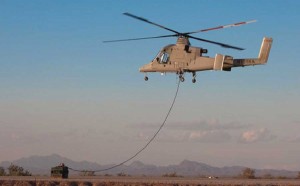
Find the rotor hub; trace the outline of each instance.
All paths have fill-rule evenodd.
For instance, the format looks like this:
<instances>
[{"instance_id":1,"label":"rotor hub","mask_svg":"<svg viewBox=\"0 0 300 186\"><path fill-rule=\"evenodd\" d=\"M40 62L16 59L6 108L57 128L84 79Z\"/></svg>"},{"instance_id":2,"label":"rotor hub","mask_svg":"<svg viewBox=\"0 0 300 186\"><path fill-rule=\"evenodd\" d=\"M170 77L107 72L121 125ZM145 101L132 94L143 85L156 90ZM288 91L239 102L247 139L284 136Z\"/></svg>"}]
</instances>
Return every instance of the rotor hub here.
<instances>
[{"instance_id":1,"label":"rotor hub","mask_svg":"<svg viewBox=\"0 0 300 186\"><path fill-rule=\"evenodd\" d=\"M177 40L177 43L175 44L182 45L190 45L190 43L187 37L183 36L179 36Z\"/></svg>"}]
</instances>

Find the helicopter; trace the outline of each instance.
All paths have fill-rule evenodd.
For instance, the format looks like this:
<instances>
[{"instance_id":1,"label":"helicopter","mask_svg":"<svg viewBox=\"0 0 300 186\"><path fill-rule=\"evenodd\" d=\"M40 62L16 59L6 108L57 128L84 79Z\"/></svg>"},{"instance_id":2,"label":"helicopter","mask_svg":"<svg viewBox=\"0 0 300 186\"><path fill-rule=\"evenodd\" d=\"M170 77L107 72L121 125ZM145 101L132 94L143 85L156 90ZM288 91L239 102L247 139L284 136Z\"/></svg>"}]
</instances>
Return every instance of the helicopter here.
<instances>
[{"instance_id":1,"label":"helicopter","mask_svg":"<svg viewBox=\"0 0 300 186\"><path fill-rule=\"evenodd\" d=\"M213 41L197 37L190 35L197 33L239 26L255 22L256 20L241 22L220 26L189 32L179 32L148 20L144 18L126 12L122 14L130 17L150 24L172 32L174 34L149 37L103 41L104 43L128 41L163 38L172 37L177 37L177 41L176 44L171 44L163 47L151 62L142 66L139 71L145 74L144 80L148 81L147 73L158 72L163 74L168 73L175 73L178 75L181 82L185 82L184 73L192 73L192 82L196 83L196 72L209 70L222 71L231 71L231 68L236 67L241 67L258 65L262 65L267 63L273 40L272 38L268 37L263 38L259 54L257 58L234 59L233 57L228 55L216 54L215 57L210 57L203 55L209 52L208 50L200 47L191 46L189 39L192 39L217 45L227 48L238 50L245 50L243 48L223 43Z\"/></svg>"}]
</instances>

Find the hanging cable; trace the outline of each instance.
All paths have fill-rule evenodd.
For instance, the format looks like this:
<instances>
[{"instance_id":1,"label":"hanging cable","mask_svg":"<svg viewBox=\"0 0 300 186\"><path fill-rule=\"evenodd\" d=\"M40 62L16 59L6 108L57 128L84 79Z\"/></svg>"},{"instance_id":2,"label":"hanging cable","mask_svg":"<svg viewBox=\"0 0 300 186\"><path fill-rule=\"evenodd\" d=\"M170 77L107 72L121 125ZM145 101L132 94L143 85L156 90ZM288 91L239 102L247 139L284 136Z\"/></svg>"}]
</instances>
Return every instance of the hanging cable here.
<instances>
[{"instance_id":1,"label":"hanging cable","mask_svg":"<svg viewBox=\"0 0 300 186\"><path fill-rule=\"evenodd\" d=\"M124 161L120 163L107 168L96 170L82 170L74 169L70 167L68 167L70 170L78 172L101 172L113 169L122 165L133 159L137 156L149 146L150 144L156 137L166 123L167 120L172 110L174 105L179 91L180 83L180 78L177 84L177 87L174 98L173 99L172 103L165 117L165 118L159 128L153 136L148 142L145 146L142 147L142 148L129 158Z\"/></svg>"}]
</instances>

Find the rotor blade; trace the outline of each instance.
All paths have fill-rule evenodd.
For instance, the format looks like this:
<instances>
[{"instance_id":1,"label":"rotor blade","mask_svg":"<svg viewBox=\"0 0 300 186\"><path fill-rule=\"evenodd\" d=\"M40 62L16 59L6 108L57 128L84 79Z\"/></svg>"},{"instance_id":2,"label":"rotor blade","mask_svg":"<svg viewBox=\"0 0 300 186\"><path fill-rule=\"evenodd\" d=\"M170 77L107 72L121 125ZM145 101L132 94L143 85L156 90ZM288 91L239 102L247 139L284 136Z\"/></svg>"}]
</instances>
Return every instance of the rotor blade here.
<instances>
[{"instance_id":1,"label":"rotor blade","mask_svg":"<svg viewBox=\"0 0 300 186\"><path fill-rule=\"evenodd\" d=\"M225 48L230 48L238 50L244 50L244 48L242 48L226 44L217 42L204 39L196 37L191 36L189 35L188 37L193 39L201 41L210 43L218 45Z\"/></svg>"},{"instance_id":2,"label":"rotor blade","mask_svg":"<svg viewBox=\"0 0 300 186\"><path fill-rule=\"evenodd\" d=\"M127 13L123 13L124 15L137 19L141 21L147 22L148 23L159 27L169 31L173 32L177 34L178 34L180 33L176 31L171 29L158 24L150 21L142 17L138 17L138 16L125 12Z\"/></svg>"},{"instance_id":3,"label":"rotor blade","mask_svg":"<svg viewBox=\"0 0 300 186\"><path fill-rule=\"evenodd\" d=\"M240 22L232 24L231 24L220 26L215 27L206 29L198 30L198 31L183 33L186 34L192 34L196 33L209 31L214 30L222 29L225 28L229 28L239 26L246 24L253 23L257 21L258 20L252 20L250 21Z\"/></svg>"},{"instance_id":4,"label":"rotor blade","mask_svg":"<svg viewBox=\"0 0 300 186\"><path fill-rule=\"evenodd\" d=\"M128 39L114 40L103 41L104 43L113 42L117 42L128 41L139 40L150 39L163 38L170 37L174 37L178 35L176 34L172 34L174 35L166 35L160 36L150 37L136 38Z\"/></svg>"}]
</instances>

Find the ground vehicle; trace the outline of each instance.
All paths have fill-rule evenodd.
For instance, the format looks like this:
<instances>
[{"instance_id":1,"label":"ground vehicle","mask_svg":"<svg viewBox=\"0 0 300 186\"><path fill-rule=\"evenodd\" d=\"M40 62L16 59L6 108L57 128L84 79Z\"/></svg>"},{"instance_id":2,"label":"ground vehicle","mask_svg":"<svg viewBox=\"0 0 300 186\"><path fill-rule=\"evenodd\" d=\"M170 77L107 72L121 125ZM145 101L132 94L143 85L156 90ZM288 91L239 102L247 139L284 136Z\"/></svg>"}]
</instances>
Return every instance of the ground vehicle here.
<instances>
[{"instance_id":1,"label":"ground vehicle","mask_svg":"<svg viewBox=\"0 0 300 186\"><path fill-rule=\"evenodd\" d=\"M54 167L51 168L51 177L57 178L61 178L65 179L69 177L68 176L69 171L67 165L66 167L63 163L58 166Z\"/></svg>"}]
</instances>

